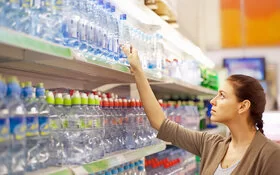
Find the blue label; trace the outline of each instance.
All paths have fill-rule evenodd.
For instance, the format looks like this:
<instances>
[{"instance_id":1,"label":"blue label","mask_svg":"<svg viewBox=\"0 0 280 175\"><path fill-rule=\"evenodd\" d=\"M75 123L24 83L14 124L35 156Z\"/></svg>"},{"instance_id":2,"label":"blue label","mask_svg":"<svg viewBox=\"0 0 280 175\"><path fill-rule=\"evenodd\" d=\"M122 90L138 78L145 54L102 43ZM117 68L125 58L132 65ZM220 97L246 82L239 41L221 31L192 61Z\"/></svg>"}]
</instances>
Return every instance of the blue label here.
<instances>
[{"instance_id":1,"label":"blue label","mask_svg":"<svg viewBox=\"0 0 280 175\"><path fill-rule=\"evenodd\" d=\"M7 141L9 138L9 125L8 118L0 118L0 143L3 142Z\"/></svg>"},{"instance_id":2,"label":"blue label","mask_svg":"<svg viewBox=\"0 0 280 175\"><path fill-rule=\"evenodd\" d=\"M49 117L45 116L39 116L39 131L41 136L44 136L49 135Z\"/></svg>"},{"instance_id":3,"label":"blue label","mask_svg":"<svg viewBox=\"0 0 280 175\"><path fill-rule=\"evenodd\" d=\"M27 125L26 132L26 136L38 136L39 134L39 130L38 117L36 116L29 116L27 117L26 118L26 127Z\"/></svg>"},{"instance_id":4,"label":"blue label","mask_svg":"<svg viewBox=\"0 0 280 175\"><path fill-rule=\"evenodd\" d=\"M10 120L10 134L17 140L22 140L25 136L26 129L26 125L25 121L23 117L19 117L15 116L17 117L11 117Z\"/></svg>"}]
</instances>

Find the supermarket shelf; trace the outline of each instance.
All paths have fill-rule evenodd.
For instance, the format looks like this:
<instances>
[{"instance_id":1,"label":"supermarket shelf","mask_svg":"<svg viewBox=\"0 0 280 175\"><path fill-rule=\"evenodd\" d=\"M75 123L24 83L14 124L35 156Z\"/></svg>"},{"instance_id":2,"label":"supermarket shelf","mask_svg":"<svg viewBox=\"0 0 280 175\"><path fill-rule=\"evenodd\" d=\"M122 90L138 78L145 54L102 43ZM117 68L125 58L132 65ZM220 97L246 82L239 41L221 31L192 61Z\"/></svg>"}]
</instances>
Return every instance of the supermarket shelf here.
<instances>
[{"instance_id":1,"label":"supermarket shelf","mask_svg":"<svg viewBox=\"0 0 280 175\"><path fill-rule=\"evenodd\" d=\"M82 166L73 167L71 168L75 174L79 174L92 173L102 171L131 161L135 160L140 159L148 155L150 155L163 150L167 147L166 146L163 142L159 144L150 146L134 150L123 152L118 153L97 161L91 162L93 163L86 164Z\"/></svg>"},{"instance_id":2,"label":"supermarket shelf","mask_svg":"<svg viewBox=\"0 0 280 175\"><path fill-rule=\"evenodd\" d=\"M70 168L58 167L49 167L51 168L42 169L37 171L31 172L26 173L26 175L36 175L40 174L45 175L74 175L72 171L71 172Z\"/></svg>"},{"instance_id":3,"label":"supermarket shelf","mask_svg":"<svg viewBox=\"0 0 280 175\"><path fill-rule=\"evenodd\" d=\"M39 81L44 79L48 88L48 82L56 82L51 84L51 88L67 87L72 88L95 89L106 84L110 84L114 83L120 85L127 85L135 82L133 75L131 75L128 67L117 64L110 64L90 59L86 59L74 53L69 48L58 45L30 36L3 28L0 28L0 71L4 74L35 78ZM177 92L182 93L186 93L194 95L201 95L205 94L210 95L216 94L215 91L202 87L193 85L169 78L163 78L152 72L146 72L149 81L156 92L172 93ZM36 79L28 79L36 83Z\"/></svg>"},{"instance_id":4,"label":"supermarket shelf","mask_svg":"<svg viewBox=\"0 0 280 175\"><path fill-rule=\"evenodd\" d=\"M192 95L213 95L217 94L217 92L213 90L199 86L190 84L177 80L173 80L165 82L162 83L152 84L153 91L154 90L158 92L171 93L171 94L178 93L186 93Z\"/></svg>"}]
</instances>

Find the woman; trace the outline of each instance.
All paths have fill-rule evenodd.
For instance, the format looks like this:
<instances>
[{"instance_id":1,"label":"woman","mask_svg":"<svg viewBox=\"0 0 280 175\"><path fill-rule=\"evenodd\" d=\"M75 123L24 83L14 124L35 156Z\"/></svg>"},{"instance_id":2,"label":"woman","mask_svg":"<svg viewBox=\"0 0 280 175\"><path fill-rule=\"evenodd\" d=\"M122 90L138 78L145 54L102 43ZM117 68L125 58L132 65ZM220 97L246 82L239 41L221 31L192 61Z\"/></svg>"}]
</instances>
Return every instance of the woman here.
<instances>
[{"instance_id":1,"label":"woman","mask_svg":"<svg viewBox=\"0 0 280 175\"><path fill-rule=\"evenodd\" d=\"M226 138L219 135L209 134L202 132L188 130L166 118L151 89L143 71L139 60L137 51L133 47L127 48L123 47L123 50L127 56L130 63L130 69L135 78L137 86L144 108L152 127L158 130L158 138L173 144L190 152L201 157L201 168L200 173L208 175L233 174L243 175L245 174L256 175L260 174L267 175L273 175L280 174L280 146L266 138L263 134L263 127L262 114L265 108L265 96L264 91L259 82L255 79L251 77L243 75L233 75L228 78L218 92L218 95L211 100L212 107L211 114L211 120L215 122L219 122L227 125L231 133L230 137Z\"/></svg>"}]
</instances>

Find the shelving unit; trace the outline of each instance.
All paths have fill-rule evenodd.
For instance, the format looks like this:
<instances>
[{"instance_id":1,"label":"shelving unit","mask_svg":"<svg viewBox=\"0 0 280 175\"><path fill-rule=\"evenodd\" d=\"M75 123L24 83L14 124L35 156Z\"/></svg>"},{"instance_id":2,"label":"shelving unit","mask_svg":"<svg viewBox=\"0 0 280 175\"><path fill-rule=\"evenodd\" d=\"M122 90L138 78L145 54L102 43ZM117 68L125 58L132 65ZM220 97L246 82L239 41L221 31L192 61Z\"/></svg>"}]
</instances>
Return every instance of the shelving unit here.
<instances>
[{"instance_id":1,"label":"shelving unit","mask_svg":"<svg viewBox=\"0 0 280 175\"><path fill-rule=\"evenodd\" d=\"M66 87L70 89L96 89L107 86L106 90L110 91L110 87L124 86L134 84L134 77L130 73L129 68L125 66L117 64L110 64L83 57L75 53L71 49L20 33L3 28L0 28L0 73L6 75L17 75L20 81L31 81L36 84L43 81L46 88L57 88ZM134 150L131 150L114 154L94 162L80 166L58 167L53 167L36 171L38 172L26 173L29 175L41 174L56 175L70 175L77 174L81 175L100 171L120 165L120 164L142 158L148 155L164 150L166 146L165 142L160 144L146 147ZM215 91L203 87L193 85L173 79L157 77L152 74L147 72L146 74L151 85L154 91L169 93L170 92L186 93L194 95L215 95Z\"/></svg>"}]
</instances>

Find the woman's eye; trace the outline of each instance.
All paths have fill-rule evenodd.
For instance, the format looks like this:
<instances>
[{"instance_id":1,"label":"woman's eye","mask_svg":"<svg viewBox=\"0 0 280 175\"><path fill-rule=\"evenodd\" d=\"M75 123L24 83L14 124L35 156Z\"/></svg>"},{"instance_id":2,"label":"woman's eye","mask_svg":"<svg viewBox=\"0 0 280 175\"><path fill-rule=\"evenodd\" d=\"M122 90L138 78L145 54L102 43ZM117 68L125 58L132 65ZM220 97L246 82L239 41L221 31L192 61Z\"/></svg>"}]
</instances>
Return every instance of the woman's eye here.
<instances>
[{"instance_id":1,"label":"woman's eye","mask_svg":"<svg viewBox=\"0 0 280 175\"><path fill-rule=\"evenodd\" d=\"M220 94L220 97L222 98L226 97L222 94Z\"/></svg>"}]
</instances>

